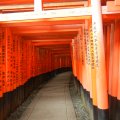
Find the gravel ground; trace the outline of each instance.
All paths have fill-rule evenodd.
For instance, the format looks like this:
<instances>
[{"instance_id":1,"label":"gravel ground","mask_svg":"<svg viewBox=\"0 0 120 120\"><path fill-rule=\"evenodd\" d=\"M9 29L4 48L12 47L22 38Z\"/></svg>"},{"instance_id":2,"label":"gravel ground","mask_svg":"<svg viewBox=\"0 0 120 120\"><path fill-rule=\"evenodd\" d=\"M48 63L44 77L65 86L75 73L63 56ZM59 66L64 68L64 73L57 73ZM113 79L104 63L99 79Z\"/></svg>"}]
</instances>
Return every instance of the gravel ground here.
<instances>
[{"instance_id":1,"label":"gravel ground","mask_svg":"<svg viewBox=\"0 0 120 120\"><path fill-rule=\"evenodd\" d=\"M85 107L84 106L80 97L78 94L76 88L75 90L74 82L75 81L71 80L69 85L70 93L72 100L76 115L77 120L90 120L89 114Z\"/></svg>"}]
</instances>

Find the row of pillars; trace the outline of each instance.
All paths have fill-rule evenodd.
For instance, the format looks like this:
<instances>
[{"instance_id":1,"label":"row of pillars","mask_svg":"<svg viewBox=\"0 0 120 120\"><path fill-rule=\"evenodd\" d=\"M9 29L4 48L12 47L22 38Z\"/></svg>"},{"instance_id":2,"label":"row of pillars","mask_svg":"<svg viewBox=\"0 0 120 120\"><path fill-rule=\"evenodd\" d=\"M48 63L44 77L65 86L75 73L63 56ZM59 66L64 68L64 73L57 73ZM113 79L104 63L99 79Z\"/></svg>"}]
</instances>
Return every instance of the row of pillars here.
<instances>
[{"instance_id":1,"label":"row of pillars","mask_svg":"<svg viewBox=\"0 0 120 120\"><path fill-rule=\"evenodd\" d=\"M96 1L97 0L93 0L91 1L92 9L92 19L90 20L85 20L85 24L83 25L79 31L78 35L72 40L71 49L72 55L72 59L73 73L75 77L80 83L85 91L89 94L89 98L92 100L93 110L93 117L90 117L94 120L119 120L120 118L119 111L120 113L120 77L119 73L120 69L120 54L119 56L120 47L119 42L120 38L119 34L120 30L120 20L116 19L112 21L106 23L102 18L102 14L100 0ZM97 110L95 109L93 108L97 108Z\"/></svg>"},{"instance_id":2,"label":"row of pillars","mask_svg":"<svg viewBox=\"0 0 120 120\"><path fill-rule=\"evenodd\" d=\"M60 54L54 53L52 50L43 48L39 46L35 46L33 42L32 44L32 41L22 39L20 36L14 35L12 34L10 29L8 28L0 28L0 97L4 96L4 92L5 93L15 90L18 87L25 84L30 78L49 72L54 71L52 70L58 69L64 67L69 67L71 66L71 62L70 55L64 56Z\"/></svg>"}]
</instances>

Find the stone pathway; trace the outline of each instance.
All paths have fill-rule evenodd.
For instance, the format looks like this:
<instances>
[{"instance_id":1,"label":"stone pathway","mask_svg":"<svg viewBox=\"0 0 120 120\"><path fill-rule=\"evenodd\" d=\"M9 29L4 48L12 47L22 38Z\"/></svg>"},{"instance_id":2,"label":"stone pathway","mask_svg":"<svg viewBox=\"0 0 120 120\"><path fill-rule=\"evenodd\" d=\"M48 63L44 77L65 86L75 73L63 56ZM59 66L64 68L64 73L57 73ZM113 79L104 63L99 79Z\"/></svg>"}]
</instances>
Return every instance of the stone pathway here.
<instances>
[{"instance_id":1,"label":"stone pathway","mask_svg":"<svg viewBox=\"0 0 120 120\"><path fill-rule=\"evenodd\" d=\"M34 91L35 94L31 95L25 103L12 115L11 116L8 120L76 120L76 117L73 105L69 91L69 82L71 78L71 72L67 72L58 75L49 81L43 88L36 92Z\"/></svg>"}]
</instances>

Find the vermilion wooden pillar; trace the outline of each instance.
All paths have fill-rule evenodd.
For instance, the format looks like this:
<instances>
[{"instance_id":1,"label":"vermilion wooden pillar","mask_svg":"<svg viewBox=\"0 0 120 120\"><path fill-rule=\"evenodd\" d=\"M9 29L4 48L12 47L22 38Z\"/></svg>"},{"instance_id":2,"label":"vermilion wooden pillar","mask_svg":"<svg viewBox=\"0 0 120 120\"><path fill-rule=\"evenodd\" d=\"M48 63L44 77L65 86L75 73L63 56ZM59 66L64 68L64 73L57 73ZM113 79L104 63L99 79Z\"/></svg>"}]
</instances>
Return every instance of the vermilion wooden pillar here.
<instances>
[{"instance_id":1,"label":"vermilion wooden pillar","mask_svg":"<svg viewBox=\"0 0 120 120\"><path fill-rule=\"evenodd\" d=\"M110 57L110 40L111 28L111 24L109 24L108 26L107 24L107 29L106 38L107 36L106 41L106 47L105 45L106 49L106 70L107 82L108 90L109 88L109 71Z\"/></svg>"},{"instance_id":2,"label":"vermilion wooden pillar","mask_svg":"<svg viewBox=\"0 0 120 120\"><path fill-rule=\"evenodd\" d=\"M15 87L14 88L15 90L18 86L19 88L19 72L18 67L19 69L18 63L19 65L18 61L19 63L18 49L18 37L16 36L14 37L13 38L13 47L14 61L14 68L12 69L16 69L14 71L15 79L14 77L15 81L15 86L14 84Z\"/></svg>"},{"instance_id":3,"label":"vermilion wooden pillar","mask_svg":"<svg viewBox=\"0 0 120 120\"><path fill-rule=\"evenodd\" d=\"M108 110L108 97L107 86L106 73L105 56L104 44L103 33L102 15L101 4L101 0L91 0L92 10L92 24L93 34L93 38L94 50L93 48L94 60L93 58L94 62L93 62L96 72L96 77L95 75L96 80L93 82L97 82L93 85L95 86L96 84L96 88L95 90L97 91L96 96L97 98L96 103L97 101L97 106L96 106L98 110L98 120L100 119L103 120L109 119L107 117L106 110ZM94 88L93 91L94 93ZM94 100L94 95L93 98Z\"/></svg>"},{"instance_id":4,"label":"vermilion wooden pillar","mask_svg":"<svg viewBox=\"0 0 120 120\"><path fill-rule=\"evenodd\" d=\"M119 53L119 21L117 20L115 20L115 27L114 38L113 42L114 40L113 47L113 59L112 63L113 65L112 78L112 82L111 95L115 97L117 96L117 94L118 86L117 88L118 82L118 78L119 70L118 65L119 67L119 55L118 57Z\"/></svg>"},{"instance_id":5,"label":"vermilion wooden pillar","mask_svg":"<svg viewBox=\"0 0 120 120\"><path fill-rule=\"evenodd\" d=\"M120 117L119 110L120 112L120 34L119 37L119 44L118 42L119 46L119 68L118 81L118 88L117 97L118 103L117 104L117 108L116 112L117 112L116 118L119 119ZM120 20L119 22L119 28L120 26ZM120 33L120 28L119 31Z\"/></svg>"},{"instance_id":6,"label":"vermilion wooden pillar","mask_svg":"<svg viewBox=\"0 0 120 120\"><path fill-rule=\"evenodd\" d=\"M76 51L75 46L76 48L74 38L72 41L73 54L73 59L74 63L73 61L74 69L74 76L77 77L76 70L77 69L76 66L77 68L76 63Z\"/></svg>"},{"instance_id":7,"label":"vermilion wooden pillar","mask_svg":"<svg viewBox=\"0 0 120 120\"><path fill-rule=\"evenodd\" d=\"M0 30L0 99L3 95L3 85L2 72L2 45L3 33L1 28Z\"/></svg>"},{"instance_id":8,"label":"vermilion wooden pillar","mask_svg":"<svg viewBox=\"0 0 120 120\"><path fill-rule=\"evenodd\" d=\"M89 85L87 84L87 89L90 93L90 97L92 98L92 85L91 72L91 65L90 61L91 63L90 58L91 60L90 55L90 45L89 32L89 20L85 20L85 33L86 47L86 67L87 71L86 69L87 76L86 80L87 78L87 83L90 83Z\"/></svg>"},{"instance_id":9,"label":"vermilion wooden pillar","mask_svg":"<svg viewBox=\"0 0 120 120\"><path fill-rule=\"evenodd\" d=\"M12 52L13 52L11 48L12 48L13 42L11 36L10 30L7 28L3 28L3 29L2 33L3 31L2 46L2 72L3 86L3 92L5 93L11 91L13 87L13 83L15 82L13 76L13 68L12 70L13 60L12 62L13 57L11 56L13 56Z\"/></svg>"},{"instance_id":10,"label":"vermilion wooden pillar","mask_svg":"<svg viewBox=\"0 0 120 120\"><path fill-rule=\"evenodd\" d=\"M89 40L90 44L89 42L90 46L90 49L89 47L90 51L90 62L89 60L91 67L91 87L92 85L91 89L92 87L91 94L92 92L91 96L93 100L93 105L96 106L97 106L97 97L96 84L96 73L95 62L94 55L95 57L94 52L94 48L93 37L92 24L90 20L89 23Z\"/></svg>"},{"instance_id":11,"label":"vermilion wooden pillar","mask_svg":"<svg viewBox=\"0 0 120 120\"><path fill-rule=\"evenodd\" d=\"M83 38L82 33L82 28L81 28L78 35L77 40L78 38L78 49L77 53L78 53L79 64L78 68L79 66L79 73L78 77L82 85L82 72L83 74L82 67L82 55L83 57L82 50L82 42Z\"/></svg>"},{"instance_id":12,"label":"vermilion wooden pillar","mask_svg":"<svg viewBox=\"0 0 120 120\"><path fill-rule=\"evenodd\" d=\"M109 92L109 118L112 120L118 120L120 117L119 113L120 107L119 91L119 70L120 72L119 67L119 51L120 53L119 49L120 45L119 47L120 33L119 35L120 29L119 30L120 26L120 22L117 18L114 22L114 23L111 24L111 29L110 44L110 58L109 73L109 90L108 88Z\"/></svg>"},{"instance_id":13,"label":"vermilion wooden pillar","mask_svg":"<svg viewBox=\"0 0 120 120\"><path fill-rule=\"evenodd\" d=\"M79 80L79 71L80 73L79 69L78 65L79 67L79 62L78 49L78 40L76 36L74 39L74 46L75 56L74 60L75 58L75 64L76 68L75 66L76 70L75 69L76 73L77 80Z\"/></svg>"}]
</instances>

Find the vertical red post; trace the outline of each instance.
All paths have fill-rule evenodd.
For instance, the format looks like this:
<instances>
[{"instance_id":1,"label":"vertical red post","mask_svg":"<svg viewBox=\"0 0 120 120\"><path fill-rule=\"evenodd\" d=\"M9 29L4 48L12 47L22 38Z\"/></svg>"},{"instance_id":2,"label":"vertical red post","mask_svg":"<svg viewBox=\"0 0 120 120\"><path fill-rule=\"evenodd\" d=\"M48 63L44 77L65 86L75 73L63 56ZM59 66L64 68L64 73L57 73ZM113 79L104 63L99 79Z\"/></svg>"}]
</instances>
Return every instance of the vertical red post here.
<instances>
[{"instance_id":1,"label":"vertical red post","mask_svg":"<svg viewBox=\"0 0 120 120\"><path fill-rule=\"evenodd\" d=\"M97 102L98 108L104 110L108 109L108 101L107 84L106 75L105 58L104 42L103 37L103 32L102 15L101 4L101 0L91 0L92 10L92 20L93 36L95 58L96 74L96 80L97 96Z\"/></svg>"},{"instance_id":2,"label":"vertical red post","mask_svg":"<svg viewBox=\"0 0 120 120\"><path fill-rule=\"evenodd\" d=\"M115 20L115 27L114 36L113 51L113 59L112 64L113 64L112 79L112 86L111 90L112 88L111 95L115 97L117 96L118 86L118 82L119 70L119 66L118 68L119 64L119 20Z\"/></svg>"},{"instance_id":3,"label":"vertical red post","mask_svg":"<svg viewBox=\"0 0 120 120\"><path fill-rule=\"evenodd\" d=\"M3 95L3 85L2 72L2 42L3 36L2 29L0 29L0 97L4 96Z\"/></svg>"}]
</instances>

